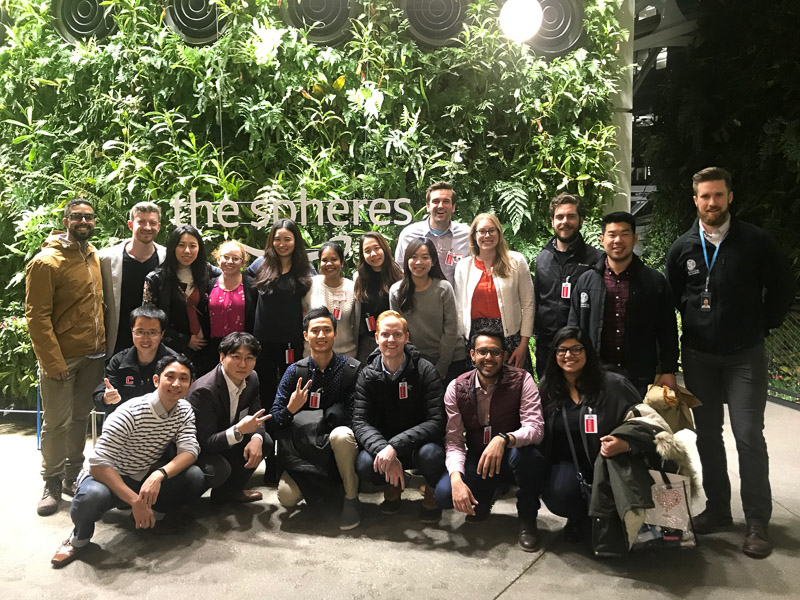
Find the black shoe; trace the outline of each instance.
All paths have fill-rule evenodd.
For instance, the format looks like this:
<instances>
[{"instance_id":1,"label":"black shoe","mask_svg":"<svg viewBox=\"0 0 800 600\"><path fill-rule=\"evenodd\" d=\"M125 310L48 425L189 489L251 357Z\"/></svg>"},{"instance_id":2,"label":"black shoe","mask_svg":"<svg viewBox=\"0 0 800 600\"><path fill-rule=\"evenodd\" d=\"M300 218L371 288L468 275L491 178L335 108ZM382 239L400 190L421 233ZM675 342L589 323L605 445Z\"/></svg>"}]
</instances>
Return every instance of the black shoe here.
<instances>
[{"instance_id":1,"label":"black shoe","mask_svg":"<svg viewBox=\"0 0 800 600\"><path fill-rule=\"evenodd\" d=\"M773 546L769 540L766 527L752 525L748 525L746 534L742 549L743 553L752 558L765 558L770 555Z\"/></svg>"},{"instance_id":2,"label":"black shoe","mask_svg":"<svg viewBox=\"0 0 800 600\"><path fill-rule=\"evenodd\" d=\"M71 478L69 479L66 478L62 480L62 493L68 496L73 497L76 495L78 487L77 484L76 479Z\"/></svg>"},{"instance_id":3,"label":"black shoe","mask_svg":"<svg viewBox=\"0 0 800 600\"><path fill-rule=\"evenodd\" d=\"M528 552L533 552L537 549L539 541L538 536L538 527L535 519L531 520L526 519L520 521L520 528L518 540L519 545L522 550Z\"/></svg>"},{"instance_id":4,"label":"black shoe","mask_svg":"<svg viewBox=\"0 0 800 600\"><path fill-rule=\"evenodd\" d=\"M478 523L487 520L491 512L492 504L487 504L489 505L479 503L474 507L475 513L474 515L467 515L465 521L469 523Z\"/></svg>"},{"instance_id":5,"label":"black shoe","mask_svg":"<svg viewBox=\"0 0 800 600\"><path fill-rule=\"evenodd\" d=\"M721 515L707 508L701 513L693 518L692 522L695 533L702 534L708 534L716 532L725 527L729 526L733 523L731 515Z\"/></svg>"},{"instance_id":6,"label":"black shoe","mask_svg":"<svg viewBox=\"0 0 800 600\"><path fill-rule=\"evenodd\" d=\"M384 500L379 506L381 513L388 515L394 515L400 512L402 504L402 499L400 498L389 500Z\"/></svg>"},{"instance_id":7,"label":"black shoe","mask_svg":"<svg viewBox=\"0 0 800 600\"><path fill-rule=\"evenodd\" d=\"M583 539L586 529L587 519L568 519L563 531L564 533L564 539L566 542L571 544L578 543Z\"/></svg>"},{"instance_id":8,"label":"black shoe","mask_svg":"<svg viewBox=\"0 0 800 600\"><path fill-rule=\"evenodd\" d=\"M442 509L438 507L431 508L427 508L423 505L420 511L420 522L427 524L434 524L438 523L441 519L442 513Z\"/></svg>"}]
</instances>

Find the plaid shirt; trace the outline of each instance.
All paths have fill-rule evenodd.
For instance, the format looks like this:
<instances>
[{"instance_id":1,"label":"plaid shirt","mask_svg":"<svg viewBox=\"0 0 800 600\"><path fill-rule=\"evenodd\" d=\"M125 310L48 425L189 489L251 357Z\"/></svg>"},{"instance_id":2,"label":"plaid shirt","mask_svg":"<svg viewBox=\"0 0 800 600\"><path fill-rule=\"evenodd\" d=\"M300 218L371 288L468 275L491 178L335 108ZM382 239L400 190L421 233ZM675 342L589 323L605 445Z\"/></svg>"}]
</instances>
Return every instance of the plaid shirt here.
<instances>
[{"instance_id":1,"label":"plaid shirt","mask_svg":"<svg viewBox=\"0 0 800 600\"><path fill-rule=\"evenodd\" d=\"M625 358L625 329L627 306L629 296L631 276L628 268L618 275L609 267L607 258L603 277L606 290L602 330L600 355L603 362L624 368Z\"/></svg>"}]
</instances>

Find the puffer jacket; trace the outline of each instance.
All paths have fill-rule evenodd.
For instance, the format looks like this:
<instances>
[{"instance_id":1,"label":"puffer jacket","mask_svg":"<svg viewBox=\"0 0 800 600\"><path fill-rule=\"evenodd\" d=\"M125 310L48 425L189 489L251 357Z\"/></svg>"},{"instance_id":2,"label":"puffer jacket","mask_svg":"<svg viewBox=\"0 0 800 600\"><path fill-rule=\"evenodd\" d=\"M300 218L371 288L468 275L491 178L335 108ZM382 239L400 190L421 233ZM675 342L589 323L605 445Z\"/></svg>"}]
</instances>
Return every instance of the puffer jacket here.
<instances>
[{"instance_id":1,"label":"puffer jacket","mask_svg":"<svg viewBox=\"0 0 800 600\"><path fill-rule=\"evenodd\" d=\"M353 410L353 430L359 445L372 455L376 455L390 443L400 457L429 442L443 443L446 421L443 397L444 390L442 381L434 365L422 357L413 345L407 344L404 349L406 359L401 373L394 379L390 378L383 369L379 348L370 354L367 364L361 371L356 382ZM399 395L399 382L407 382L408 398L400 400Z\"/></svg>"},{"instance_id":2,"label":"puffer jacket","mask_svg":"<svg viewBox=\"0 0 800 600\"><path fill-rule=\"evenodd\" d=\"M26 265L26 315L29 332L35 354L45 372L49 375L55 375L67 369L65 359L105 353L106 346L105 339L102 280L98 251L88 242L83 248L79 243L70 241L65 233L55 230L42 245L42 250Z\"/></svg>"}]
</instances>

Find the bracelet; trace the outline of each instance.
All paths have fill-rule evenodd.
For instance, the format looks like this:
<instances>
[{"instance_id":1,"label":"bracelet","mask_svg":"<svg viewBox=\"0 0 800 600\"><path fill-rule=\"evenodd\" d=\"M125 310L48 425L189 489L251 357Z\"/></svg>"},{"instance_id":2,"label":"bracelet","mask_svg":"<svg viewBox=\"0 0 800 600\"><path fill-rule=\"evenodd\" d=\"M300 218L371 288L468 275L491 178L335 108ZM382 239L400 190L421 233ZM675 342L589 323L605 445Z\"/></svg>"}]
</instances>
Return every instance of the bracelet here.
<instances>
[{"instance_id":1,"label":"bracelet","mask_svg":"<svg viewBox=\"0 0 800 600\"><path fill-rule=\"evenodd\" d=\"M164 479L168 479L168 475L166 471L163 467L161 467L157 469L157 471L162 473L164 477Z\"/></svg>"}]
</instances>

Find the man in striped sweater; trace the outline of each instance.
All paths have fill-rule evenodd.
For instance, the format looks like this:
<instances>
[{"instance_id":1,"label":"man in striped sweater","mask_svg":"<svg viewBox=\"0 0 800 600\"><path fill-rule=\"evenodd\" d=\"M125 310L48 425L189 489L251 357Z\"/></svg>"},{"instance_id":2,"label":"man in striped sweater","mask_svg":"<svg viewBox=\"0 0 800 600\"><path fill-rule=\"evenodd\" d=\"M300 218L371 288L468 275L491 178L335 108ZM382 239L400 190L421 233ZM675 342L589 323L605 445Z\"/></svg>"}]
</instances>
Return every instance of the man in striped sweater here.
<instances>
[{"instance_id":1,"label":"man in striped sweater","mask_svg":"<svg viewBox=\"0 0 800 600\"><path fill-rule=\"evenodd\" d=\"M88 462L78 479L78 490L72 502L71 513L74 529L52 558L51 564L58 569L73 561L87 545L94 532L94 524L107 511L116 506L130 505L136 528L168 532L161 520L164 515L199 497L204 489L204 474L194 463L199 453L193 409L185 399L193 378L193 366L185 356L165 356L158 363L154 377L156 389L153 393L128 401L106 419L102 433ZM164 455L173 443L176 449L175 456L167 462Z\"/></svg>"}]
</instances>

